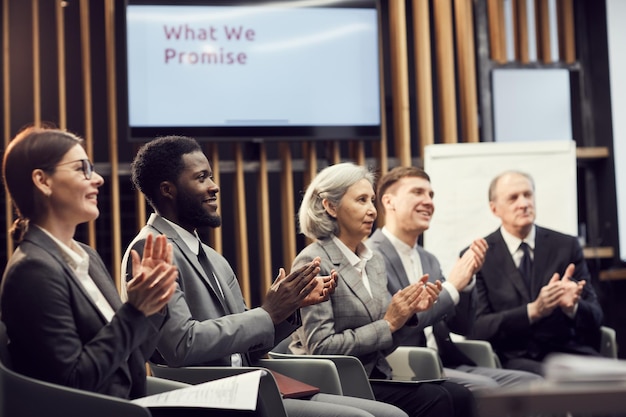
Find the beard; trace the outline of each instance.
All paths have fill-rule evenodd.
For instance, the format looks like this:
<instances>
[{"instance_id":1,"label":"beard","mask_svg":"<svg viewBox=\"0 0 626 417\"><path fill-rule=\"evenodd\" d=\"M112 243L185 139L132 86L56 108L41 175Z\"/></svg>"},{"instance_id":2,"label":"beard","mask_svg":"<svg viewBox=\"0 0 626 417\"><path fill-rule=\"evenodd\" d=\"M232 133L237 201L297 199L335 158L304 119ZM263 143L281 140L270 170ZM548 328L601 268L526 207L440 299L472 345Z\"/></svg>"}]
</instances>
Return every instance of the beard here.
<instances>
[{"instance_id":1,"label":"beard","mask_svg":"<svg viewBox=\"0 0 626 417\"><path fill-rule=\"evenodd\" d=\"M191 224L196 228L209 227L216 228L221 226L221 216L216 212L212 213L205 209L202 202L186 193L180 193L177 202L177 210L180 219L184 219L185 223Z\"/></svg>"}]
</instances>

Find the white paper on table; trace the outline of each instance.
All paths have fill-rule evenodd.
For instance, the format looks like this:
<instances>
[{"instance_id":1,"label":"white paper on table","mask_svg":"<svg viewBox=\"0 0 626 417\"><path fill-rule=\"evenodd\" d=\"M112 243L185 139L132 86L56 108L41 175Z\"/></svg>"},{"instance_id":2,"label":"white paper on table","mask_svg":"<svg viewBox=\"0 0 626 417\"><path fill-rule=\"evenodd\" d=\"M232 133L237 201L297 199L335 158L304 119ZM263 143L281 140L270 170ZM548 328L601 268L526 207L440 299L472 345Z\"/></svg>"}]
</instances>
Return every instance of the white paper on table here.
<instances>
[{"instance_id":1,"label":"white paper on table","mask_svg":"<svg viewBox=\"0 0 626 417\"><path fill-rule=\"evenodd\" d=\"M598 357L564 354L552 354L545 359L543 368L546 380L560 382L593 382L626 381L626 361L603 357Z\"/></svg>"},{"instance_id":2,"label":"white paper on table","mask_svg":"<svg viewBox=\"0 0 626 417\"><path fill-rule=\"evenodd\" d=\"M188 387L136 399L131 402L147 407L191 407L246 410L256 410L260 378L266 372L260 369L246 373L227 377Z\"/></svg>"}]
</instances>

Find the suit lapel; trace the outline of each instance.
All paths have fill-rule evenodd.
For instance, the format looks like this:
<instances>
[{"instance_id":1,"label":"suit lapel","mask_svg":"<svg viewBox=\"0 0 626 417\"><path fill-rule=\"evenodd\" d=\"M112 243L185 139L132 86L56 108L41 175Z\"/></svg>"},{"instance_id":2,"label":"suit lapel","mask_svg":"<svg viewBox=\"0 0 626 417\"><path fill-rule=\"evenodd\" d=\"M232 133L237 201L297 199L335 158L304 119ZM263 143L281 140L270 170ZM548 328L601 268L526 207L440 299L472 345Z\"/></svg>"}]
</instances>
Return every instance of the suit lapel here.
<instances>
[{"instance_id":1,"label":"suit lapel","mask_svg":"<svg viewBox=\"0 0 626 417\"><path fill-rule=\"evenodd\" d=\"M320 242L320 243L327 254L334 267L341 279L362 303L373 321L378 319L378 312L374 308L373 299L364 284L361 276L344 255L336 244L330 239ZM372 292L382 290L376 287L371 287ZM369 265L365 269L369 276L370 272Z\"/></svg>"},{"instance_id":2,"label":"suit lapel","mask_svg":"<svg viewBox=\"0 0 626 417\"><path fill-rule=\"evenodd\" d=\"M517 292L521 294L523 299L527 301L530 300L530 294L522 276L515 264L501 233L498 231L495 237L495 243L491 249L491 246L488 250L493 252L493 259L499 260L496 266L498 275L504 277L510 277L511 283Z\"/></svg>"},{"instance_id":3,"label":"suit lapel","mask_svg":"<svg viewBox=\"0 0 626 417\"><path fill-rule=\"evenodd\" d=\"M551 278L551 274L547 274L546 276L540 276L537 271L547 271L551 255L550 252L550 246L547 242L549 238L548 234L545 229L536 226L535 243L533 262L533 266L531 282L532 284L531 298L535 298L538 294L543 286L547 284ZM561 273L563 271L555 271Z\"/></svg>"},{"instance_id":4,"label":"suit lapel","mask_svg":"<svg viewBox=\"0 0 626 417\"><path fill-rule=\"evenodd\" d=\"M211 295L220 306L221 306L225 313L229 311L224 304L221 297L218 293L219 289L214 289L206 276L206 274L199 261L197 255L193 253L176 231L160 216L153 214L147 223L160 233L166 235L171 242L178 248L185 258L188 263L192 266L196 274L203 282ZM220 280L220 283L223 287L223 283ZM215 279L219 279L217 275Z\"/></svg>"},{"instance_id":5,"label":"suit lapel","mask_svg":"<svg viewBox=\"0 0 626 417\"><path fill-rule=\"evenodd\" d=\"M110 277L104 268L104 265L101 265L100 260L95 257L90 251L88 251L90 259L89 262L89 274L92 279L114 311L116 311L122 306L122 302L118 293Z\"/></svg>"},{"instance_id":6,"label":"suit lapel","mask_svg":"<svg viewBox=\"0 0 626 417\"><path fill-rule=\"evenodd\" d=\"M398 289L407 287L410 283L401 259L397 251L393 245L380 229L374 232L380 234L376 238L377 243L379 241L380 253L390 261L386 264L391 266L390 270L386 271L388 277L390 277L398 281L400 285Z\"/></svg>"},{"instance_id":7,"label":"suit lapel","mask_svg":"<svg viewBox=\"0 0 626 417\"><path fill-rule=\"evenodd\" d=\"M24 239L36 245L41 247L49 253L62 267L68 277L70 277L77 287L104 322L107 322L107 320L79 280L74 271L64 259L57 244L44 232L36 227L31 227ZM121 305L121 301L113 283L109 278L108 274L100 262L91 251L86 249L89 256L89 275L115 312Z\"/></svg>"}]
</instances>

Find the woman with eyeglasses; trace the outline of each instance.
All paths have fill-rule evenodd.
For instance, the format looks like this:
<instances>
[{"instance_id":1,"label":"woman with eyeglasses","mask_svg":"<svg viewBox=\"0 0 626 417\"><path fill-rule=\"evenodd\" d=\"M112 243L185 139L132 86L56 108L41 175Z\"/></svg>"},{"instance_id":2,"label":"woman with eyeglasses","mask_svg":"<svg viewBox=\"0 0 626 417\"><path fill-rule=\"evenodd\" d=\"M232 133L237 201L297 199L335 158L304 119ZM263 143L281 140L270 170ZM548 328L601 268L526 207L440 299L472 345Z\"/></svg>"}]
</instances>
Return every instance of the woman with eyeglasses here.
<instances>
[{"instance_id":1,"label":"woman with eyeglasses","mask_svg":"<svg viewBox=\"0 0 626 417\"><path fill-rule=\"evenodd\" d=\"M133 253L133 271L139 271L127 285L128 302L122 303L113 281L99 255L91 248L74 240L75 227L98 217L98 190L105 181L93 168L79 138L63 130L28 128L17 135L7 147L3 162L3 174L6 188L18 216L10 233L18 245L5 268L0 294L1 320L6 324L12 365L15 371L41 380L127 399L146 395L145 361L152 354L160 328L166 317L166 305L175 290L177 271L171 262L172 250L163 236L151 239L142 259Z\"/></svg>"}]
</instances>

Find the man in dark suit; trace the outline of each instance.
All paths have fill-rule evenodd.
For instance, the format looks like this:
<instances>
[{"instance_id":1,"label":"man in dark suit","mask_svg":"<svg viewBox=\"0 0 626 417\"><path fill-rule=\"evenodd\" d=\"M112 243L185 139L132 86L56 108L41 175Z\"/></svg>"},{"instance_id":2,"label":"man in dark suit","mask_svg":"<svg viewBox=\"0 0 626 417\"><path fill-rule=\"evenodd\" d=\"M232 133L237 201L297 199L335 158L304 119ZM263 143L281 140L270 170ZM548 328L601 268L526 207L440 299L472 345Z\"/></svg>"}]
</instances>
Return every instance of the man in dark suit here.
<instances>
[{"instance_id":1,"label":"man in dark suit","mask_svg":"<svg viewBox=\"0 0 626 417\"><path fill-rule=\"evenodd\" d=\"M476 295L474 274L482 265L487 247L485 239L477 239L466 253L459 259L446 280L436 257L422 248L418 243L419 236L429 228L434 211L433 193L429 176L422 169L414 167L396 167L379 179L377 190L380 211L385 213L385 226L375 231L367 242L369 246L381 253L385 261L388 281L388 290L392 294L416 281L424 274L429 274L428 281L442 285L437 302L428 310L418 313L418 327L411 337L404 341L403 345L420 346L430 346L437 349L445 368L444 372L451 381L462 384L471 389L490 388L501 386L513 386L542 378L530 373L483 367L479 367L456 347L450 336L450 330L463 335L470 331L474 322Z\"/></svg>"},{"instance_id":2,"label":"man in dark suit","mask_svg":"<svg viewBox=\"0 0 626 417\"><path fill-rule=\"evenodd\" d=\"M266 295L261 307L248 309L233 271L226 259L199 239L195 229L202 227L219 227L221 223L217 202L219 187L215 184L210 164L196 140L187 137L171 136L153 140L140 149L132 164L132 180L136 187L144 194L156 213L152 214L147 224L128 247L127 254L133 249L141 253L145 236L149 233L166 235L173 246L173 262L178 268L178 287L168 306L169 316L156 347L162 362L172 367L202 365L221 366L253 366L257 360L301 325L299 307L326 301L335 286L335 276L316 277L319 271L319 258L286 276L282 267L278 280ZM289 416L315 417L324 416L351 417L382 417L407 416L401 410L391 405L355 398L316 393L310 401L285 399L284 403ZM130 265L125 257L123 264L126 271L130 271Z\"/></svg>"},{"instance_id":3,"label":"man in dark suit","mask_svg":"<svg viewBox=\"0 0 626 417\"><path fill-rule=\"evenodd\" d=\"M501 227L486 238L489 246L482 269L477 274L478 307L473 337L490 341L506 368L526 370L542 375L542 362L548 353L559 352L599 356L600 330L603 314L590 280L590 276L577 238L535 225L535 204L534 181L528 174L508 170L492 180L489 190L490 209L501 221Z\"/></svg>"}]
</instances>

